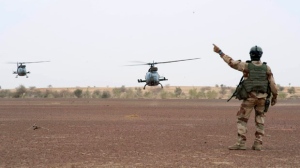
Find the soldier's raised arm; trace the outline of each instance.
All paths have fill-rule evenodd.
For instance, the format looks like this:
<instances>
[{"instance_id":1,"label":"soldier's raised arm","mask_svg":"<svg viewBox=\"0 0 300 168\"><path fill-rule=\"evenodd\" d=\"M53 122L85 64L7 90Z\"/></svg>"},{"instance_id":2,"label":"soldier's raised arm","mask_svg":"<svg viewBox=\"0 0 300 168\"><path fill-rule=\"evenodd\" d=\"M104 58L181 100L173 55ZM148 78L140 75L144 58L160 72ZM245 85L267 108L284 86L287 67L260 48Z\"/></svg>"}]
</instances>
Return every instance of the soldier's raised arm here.
<instances>
[{"instance_id":1,"label":"soldier's raised arm","mask_svg":"<svg viewBox=\"0 0 300 168\"><path fill-rule=\"evenodd\" d=\"M229 56L224 53L219 47L214 44L213 43L214 49L213 47L214 52L218 53L220 56L230 67L239 71L243 71L245 68L245 62L243 62L240 60L234 60Z\"/></svg>"}]
</instances>

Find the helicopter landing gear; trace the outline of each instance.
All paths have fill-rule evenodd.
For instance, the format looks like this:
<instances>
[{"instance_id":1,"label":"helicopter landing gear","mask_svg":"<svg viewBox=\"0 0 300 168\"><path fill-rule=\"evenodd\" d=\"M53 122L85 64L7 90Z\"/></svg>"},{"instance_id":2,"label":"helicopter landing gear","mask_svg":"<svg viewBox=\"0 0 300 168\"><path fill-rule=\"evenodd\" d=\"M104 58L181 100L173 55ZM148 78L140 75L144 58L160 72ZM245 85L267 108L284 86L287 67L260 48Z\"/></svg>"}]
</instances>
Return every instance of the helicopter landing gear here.
<instances>
[{"instance_id":1,"label":"helicopter landing gear","mask_svg":"<svg viewBox=\"0 0 300 168\"><path fill-rule=\"evenodd\" d=\"M15 78L18 78L18 76L17 74Z\"/></svg>"},{"instance_id":2,"label":"helicopter landing gear","mask_svg":"<svg viewBox=\"0 0 300 168\"><path fill-rule=\"evenodd\" d=\"M163 88L163 86L160 82L159 84L161 85L161 88Z\"/></svg>"},{"instance_id":3,"label":"helicopter landing gear","mask_svg":"<svg viewBox=\"0 0 300 168\"><path fill-rule=\"evenodd\" d=\"M145 91L145 87L148 85L146 83L143 88Z\"/></svg>"}]
</instances>

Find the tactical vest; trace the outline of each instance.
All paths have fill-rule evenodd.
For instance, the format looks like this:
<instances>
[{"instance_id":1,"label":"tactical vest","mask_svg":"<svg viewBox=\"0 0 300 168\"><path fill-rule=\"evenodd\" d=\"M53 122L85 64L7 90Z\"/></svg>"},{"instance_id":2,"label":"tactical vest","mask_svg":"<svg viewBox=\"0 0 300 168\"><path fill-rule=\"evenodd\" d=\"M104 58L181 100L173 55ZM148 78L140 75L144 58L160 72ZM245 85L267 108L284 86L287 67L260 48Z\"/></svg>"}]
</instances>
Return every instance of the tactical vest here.
<instances>
[{"instance_id":1,"label":"tactical vest","mask_svg":"<svg viewBox=\"0 0 300 168\"><path fill-rule=\"evenodd\" d=\"M262 93L266 93L268 92L269 80L268 82L267 71L267 66L265 62L260 66L255 66L252 62L248 62L248 68L249 74L248 78L243 81L243 83L244 87L247 92L247 93L252 92Z\"/></svg>"}]
</instances>

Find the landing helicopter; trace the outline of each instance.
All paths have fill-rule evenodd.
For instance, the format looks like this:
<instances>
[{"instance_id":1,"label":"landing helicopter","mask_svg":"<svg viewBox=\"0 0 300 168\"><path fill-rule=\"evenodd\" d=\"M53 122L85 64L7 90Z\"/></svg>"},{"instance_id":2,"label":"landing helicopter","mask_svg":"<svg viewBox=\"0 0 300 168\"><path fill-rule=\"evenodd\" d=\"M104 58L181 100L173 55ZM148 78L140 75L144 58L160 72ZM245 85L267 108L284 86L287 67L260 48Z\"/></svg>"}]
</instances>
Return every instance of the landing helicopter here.
<instances>
[{"instance_id":1,"label":"landing helicopter","mask_svg":"<svg viewBox=\"0 0 300 168\"><path fill-rule=\"evenodd\" d=\"M27 73L28 74L31 72L27 71L26 70L26 65L24 64L35 63L49 62L51 61L38 61L36 62L16 62L17 66L17 71L13 71L13 74L17 74L16 77L17 79L19 75L20 76L26 76L27 79L28 77ZM11 63L15 64L16 63L10 62Z\"/></svg>"},{"instance_id":2,"label":"landing helicopter","mask_svg":"<svg viewBox=\"0 0 300 168\"><path fill-rule=\"evenodd\" d=\"M201 58L191 58L193 59L188 59L178 60L162 62L154 62L154 61L151 63L138 64L132 65L127 65L129 66L146 65L150 65L150 67L148 71L145 76L145 80L139 79L138 78L138 83L146 82L146 83L143 88L144 90L148 84L149 87L150 86L154 86L161 85L161 88L163 88L163 86L160 82L160 81L164 81L169 80L164 77L161 77L158 73L158 68L153 65L158 64L168 63L184 61L200 59Z\"/></svg>"}]
</instances>

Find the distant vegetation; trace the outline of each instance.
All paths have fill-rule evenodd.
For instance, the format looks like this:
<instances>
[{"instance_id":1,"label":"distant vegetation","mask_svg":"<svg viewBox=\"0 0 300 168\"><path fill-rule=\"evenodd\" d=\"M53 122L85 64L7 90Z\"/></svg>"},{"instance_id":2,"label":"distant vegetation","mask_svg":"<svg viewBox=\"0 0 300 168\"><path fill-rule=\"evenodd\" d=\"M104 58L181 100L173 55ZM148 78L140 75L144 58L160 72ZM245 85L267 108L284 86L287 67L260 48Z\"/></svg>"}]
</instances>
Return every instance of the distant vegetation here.
<instances>
[{"instance_id":1,"label":"distant vegetation","mask_svg":"<svg viewBox=\"0 0 300 168\"><path fill-rule=\"evenodd\" d=\"M108 98L115 99L121 98L122 99L137 99L141 98L152 99L228 99L236 89L233 87L228 87L221 84L214 87L172 87L167 84L163 90L159 87L148 87L145 91L140 87L128 87L128 88L124 86L112 88L95 88L90 87L84 88L80 88L80 87L68 89L69 88L61 88L63 89L53 88L50 84L48 88L38 88L32 87L26 88L25 86L21 85L15 89L9 90L4 89L0 89L0 98L85 98L108 99ZM298 93L297 88L291 86L287 88L277 85L278 91L278 99L296 98L300 98Z\"/></svg>"}]
</instances>

